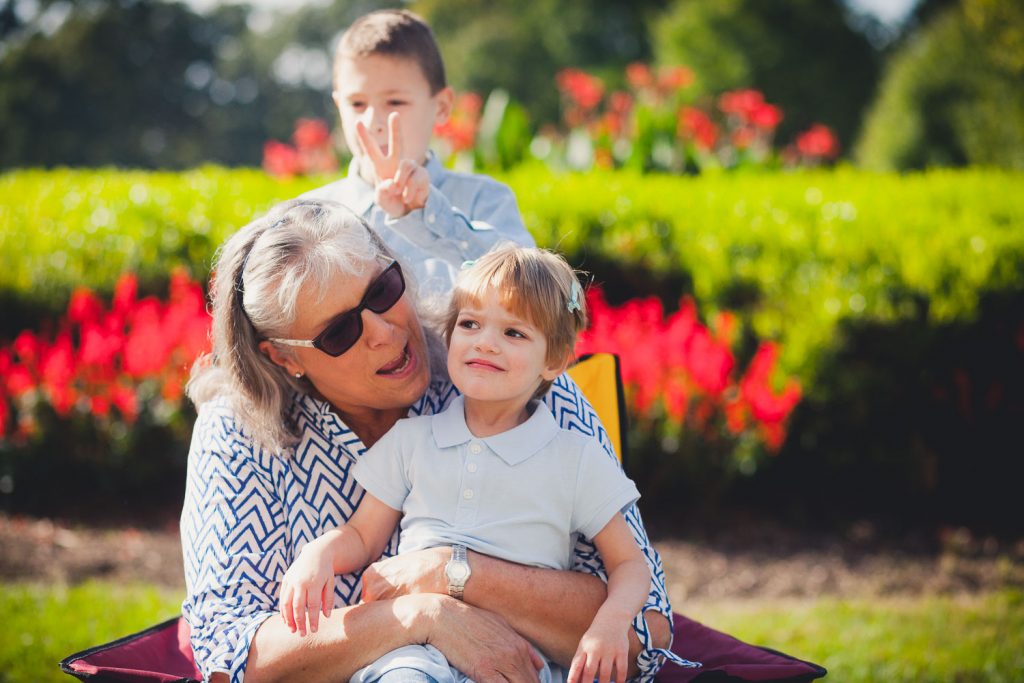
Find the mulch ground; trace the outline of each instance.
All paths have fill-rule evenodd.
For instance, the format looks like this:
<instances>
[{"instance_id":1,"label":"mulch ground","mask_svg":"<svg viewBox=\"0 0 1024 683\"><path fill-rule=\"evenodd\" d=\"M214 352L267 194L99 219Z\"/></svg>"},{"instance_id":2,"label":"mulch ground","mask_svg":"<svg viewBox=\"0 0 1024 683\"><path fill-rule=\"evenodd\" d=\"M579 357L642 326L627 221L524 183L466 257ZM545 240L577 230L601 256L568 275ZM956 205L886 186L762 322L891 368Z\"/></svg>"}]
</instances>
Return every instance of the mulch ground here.
<instances>
[{"instance_id":1,"label":"mulch ground","mask_svg":"<svg viewBox=\"0 0 1024 683\"><path fill-rule=\"evenodd\" d=\"M927 537L919 536L882 540L867 522L853 525L846 533L821 534L787 529L764 523L735 525L696 537L654 540L662 556L673 604L739 599L815 598L826 596L852 597L974 594L1007 587L1024 588L1024 539L1014 541L974 535L965 529L949 529ZM73 584L89 579L151 583L171 588L183 588L182 559L176 523L170 520L155 528L79 526L68 522L0 514L0 580Z\"/></svg>"}]
</instances>

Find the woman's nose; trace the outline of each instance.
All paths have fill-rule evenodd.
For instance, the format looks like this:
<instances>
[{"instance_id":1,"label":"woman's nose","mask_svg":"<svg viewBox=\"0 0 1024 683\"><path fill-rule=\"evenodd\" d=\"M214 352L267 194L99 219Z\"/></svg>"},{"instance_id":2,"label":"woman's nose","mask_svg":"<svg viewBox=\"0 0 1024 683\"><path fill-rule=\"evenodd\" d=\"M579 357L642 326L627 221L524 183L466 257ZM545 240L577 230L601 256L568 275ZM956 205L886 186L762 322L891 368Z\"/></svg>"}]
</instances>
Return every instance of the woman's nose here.
<instances>
[{"instance_id":1,"label":"woman's nose","mask_svg":"<svg viewBox=\"0 0 1024 683\"><path fill-rule=\"evenodd\" d=\"M386 319L383 314L378 314L365 308L361 313L363 325L363 336L367 344L372 348L376 348L389 345L395 341L396 325Z\"/></svg>"}]
</instances>

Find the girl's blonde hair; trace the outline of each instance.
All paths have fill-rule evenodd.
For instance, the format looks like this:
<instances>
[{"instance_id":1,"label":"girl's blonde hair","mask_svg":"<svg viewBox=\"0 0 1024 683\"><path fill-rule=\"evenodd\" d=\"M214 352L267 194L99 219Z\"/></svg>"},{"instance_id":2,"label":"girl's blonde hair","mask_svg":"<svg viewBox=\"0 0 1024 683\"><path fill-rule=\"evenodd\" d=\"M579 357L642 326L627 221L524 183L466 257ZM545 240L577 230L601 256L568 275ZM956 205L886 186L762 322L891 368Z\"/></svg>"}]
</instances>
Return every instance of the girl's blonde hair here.
<instances>
[{"instance_id":1,"label":"girl's blonde hair","mask_svg":"<svg viewBox=\"0 0 1024 683\"><path fill-rule=\"evenodd\" d=\"M299 293L308 283L322 298L338 273L358 277L379 261L393 258L383 243L362 219L338 203L316 200L294 200L274 207L271 211L236 232L219 249L210 286L212 352L196 361L186 393L197 406L219 396L225 396L238 419L248 428L257 444L273 453L293 445L297 436L290 421L291 399L296 392L308 393L313 389L308 380L295 378L260 350L260 342L272 337L287 337L297 311ZM425 330L432 372L443 372L445 366L441 339ZM406 275L410 291L415 301L415 287ZM283 354L293 353L290 347L278 346Z\"/></svg>"},{"instance_id":2,"label":"girl's blonde hair","mask_svg":"<svg viewBox=\"0 0 1024 683\"><path fill-rule=\"evenodd\" d=\"M502 305L513 314L528 321L544 334L547 344L546 360L549 364L568 363L572 359L578 334L586 328L588 320L585 298L577 274L562 256L544 249L520 247L512 244L501 244L474 262L467 262L457 277L444 327L444 339L449 342L460 311L468 305L479 305L488 290L496 290ZM552 383L544 380L534 396L539 397L548 391Z\"/></svg>"}]
</instances>

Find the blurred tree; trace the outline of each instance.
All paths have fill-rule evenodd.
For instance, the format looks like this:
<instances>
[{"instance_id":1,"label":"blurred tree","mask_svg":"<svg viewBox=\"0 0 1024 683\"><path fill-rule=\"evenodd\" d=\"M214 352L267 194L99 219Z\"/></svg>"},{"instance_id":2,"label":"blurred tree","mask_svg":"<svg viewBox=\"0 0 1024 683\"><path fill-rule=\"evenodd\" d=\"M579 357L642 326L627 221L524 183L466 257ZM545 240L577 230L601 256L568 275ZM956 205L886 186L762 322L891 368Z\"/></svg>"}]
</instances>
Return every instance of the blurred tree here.
<instances>
[{"instance_id":1,"label":"blurred tree","mask_svg":"<svg viewBox=\"0 0 1024 683\"><path fill-rule=\"evenodd\" d=\"M887 68L877 98L868 115L855 153L859 162L868 167L882 169L914 169L928 166L979 164L1024 169L1024 5L1018 0L964 0L936 13L917 33L908 37Z\"/></svg>"},{"instance_id":2,"label":"blurred tree","mask_svg":"<svg viewBox=\"0 0 1024 683\"><path fill-rule=\"evenodd\" d=\"M197 114L192 111L185 73L191 63L210 59L215 44L197 16L183 5L143 1L111 3L87 0L70 9L56 26L34 31L7 45L0 66L0 129L4 130L5 145L0 146L0 165L106 164L149 165L162 157L175 166L203 157L202 127Z\"/></svg>"},{"instance_id":3,"label":"blurred tree","mask_svg":"<svg viewBox=\"0 0 1024 683\"><path fill-rule=\"evenodd\" d=\"M533 122L555 121L559 119L559 97L554 81L556 72L566 66L586 69L622 81L624 66L633 61L651 59L651 48L646 24L666 5L666 0L641 0L633 3L620 0L596 0L585 3L567 3L556 0L538 0L528 3L506 0L481 3L470 0L419 0L410 7L431 24L442 50L449 79L454 87L486 94L495 88L502 88L525 107Z\"/></svg>"},{"instance_id":4,"label":"blurred tree","mask_svg":"<svg viewBox=\"0 0 1024 683\"><path fill-rule=\"evenodd\" d=\"M879 56L865 35L851 27L844 4L838 0L676 0L652 27L657 62L664 64L684 64L694 69L701 87L711 94L748 86L763 91L767 100L782 106L785 116L777 136L783 141L817 121L833 127L845 147L855 138L863 111L872 96L879 69Z\"/></svg>"}]
</instances>

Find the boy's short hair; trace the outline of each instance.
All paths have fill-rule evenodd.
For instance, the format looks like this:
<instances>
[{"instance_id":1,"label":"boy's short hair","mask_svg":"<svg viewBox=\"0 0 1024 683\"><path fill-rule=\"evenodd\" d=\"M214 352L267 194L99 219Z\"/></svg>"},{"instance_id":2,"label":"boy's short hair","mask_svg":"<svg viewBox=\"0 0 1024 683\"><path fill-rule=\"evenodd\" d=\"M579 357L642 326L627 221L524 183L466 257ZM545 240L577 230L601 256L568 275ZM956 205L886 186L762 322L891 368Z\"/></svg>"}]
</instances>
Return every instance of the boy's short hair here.
<instances>
[{"instance_id":1,"label":"boy's short hair","mask_svg":"<svg viewBox=\"0 0 1024 683\"><path fill-rule=\"evenodd\" d=\"M341 60L377 55L410 59L419 65L429 85L432 96L447 86L444 67L440 52L431 29L421 17L406 10L380 10L365 15L356 20L345 32L339 41L334 60L335 83Z\"/></svg>"},{"instance_id":2,"label":"boy's short hair","mask_svg":"<svg viewBox=\"0 0 1024 683\"><path fill-rule=\"evenodd\" d=\"M504 307L514 314L528 321L544 334L547 344L546 362L553 364L571 360L578 334L587 327L587 310L585 298L576 273L562 256L544 249L504 244L496 247L461 271L456 280L444 328L445 341L450 341L460 310L468 304L479 303L486 289L495 288ZM535 394L535 398L544 395L553 382L543 381Z\"/></svg>"}]
</instances>

